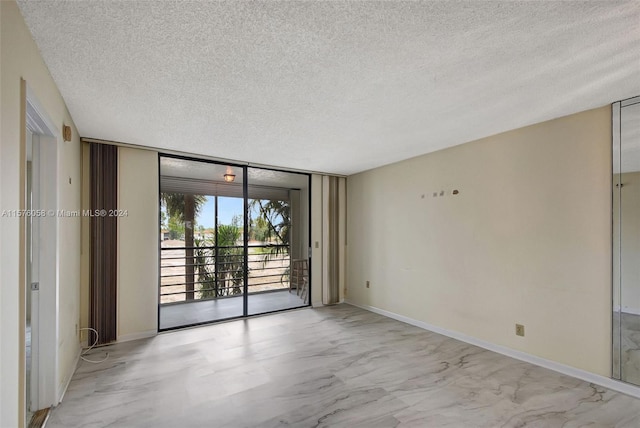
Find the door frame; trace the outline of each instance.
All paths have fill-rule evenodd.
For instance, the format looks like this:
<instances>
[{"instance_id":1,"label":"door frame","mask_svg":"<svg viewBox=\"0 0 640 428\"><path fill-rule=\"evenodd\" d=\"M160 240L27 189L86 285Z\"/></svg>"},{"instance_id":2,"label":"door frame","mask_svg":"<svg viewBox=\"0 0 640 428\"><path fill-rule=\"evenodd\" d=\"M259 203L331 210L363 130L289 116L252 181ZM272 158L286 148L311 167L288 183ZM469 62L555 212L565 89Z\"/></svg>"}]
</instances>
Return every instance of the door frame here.
<instances>
[{"instance_id":1,"label":"door frame","mask_svg":"<svg viewBox=\"0 0 640 428\"><path fill-rule=\"evenodd\" d=\"M33 385L36 389L31 391L31 397L26 397L26 346L24 333L26 328L26 293L31 292L31 284L26 283L27 253L28 247L25 216L21 218L21 238L23 243L20 266L22 274L22 303L20 308L21 350L21 398L23 402L20 410L25 412L30 401L34 411L56 405L60 398L58 387L59 382L58 359L58 305L59 281L58 248L59 236L57 212L58 206L57 176L59 159L58 149L61 142L60 131L55 125L35 94L26 81L22 80L24 99L24 120L22 144L22 164L24 181L21 186L23 208L27 206L26 177L27 170L26 135L28 129L32 134L32 148L38 159L32 166L37 185L40 196L37 204L39 209L45 211L46 215L37 218L36 228L38 236L33 235L31 239L39 239L39 290L33 292L31 313L32 319L32 365Z\"/></svg>"},{"instance_id":2,"label":"door frame","mask_svg":"<svg viewBox=\"0 0 640 428\"><path fill-rule=\"evenodd\" d=\"M312 173L296 171L246 163L239 163L235 161L226 161L219 159L209 159L164 152L158 152L158 196L161 192L161 161L162 157L212 164L237 167L242 169L243 177L243 204L244 210L243 214L244 256L243 310L243 315L167 328L160 328L161 288L161 249L162 243L160 238L158 242L158 296L157 319L158 333L227 321L241 319L304 308L312 306L311 246L312 236ZM262 169L263 170L298 174L306 176L308 181L308 217L307 240L308 246L307 251L309 279L308 290L308 304L300 307L281 309L253 314L248 313L249 302L248 287L248 233L249 225L247 219L249 218L248 193L249 182L248 175L248 168ZM158 227L160 227L161 221L162 202L159 196L158 201Z\"/></svg>"}]
</instances>

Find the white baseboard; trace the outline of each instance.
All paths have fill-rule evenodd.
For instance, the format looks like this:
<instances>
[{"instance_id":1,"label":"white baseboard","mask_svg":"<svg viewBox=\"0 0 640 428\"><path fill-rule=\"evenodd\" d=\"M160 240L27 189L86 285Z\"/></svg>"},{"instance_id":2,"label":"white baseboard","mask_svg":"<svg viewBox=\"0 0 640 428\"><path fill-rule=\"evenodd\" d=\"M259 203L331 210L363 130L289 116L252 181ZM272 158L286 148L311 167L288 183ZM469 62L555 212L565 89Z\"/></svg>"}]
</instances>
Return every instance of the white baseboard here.
<instances>
[{"instance_id":1,"label":"white baseboard","mask_svg":"<svg viewBox=\"0 0 640 428\"><path fill-rule=\"evenodd\" d=\"M117 341L118 343L122 342L126 342L136 340L143 339L156 336L158 334L157 330L149 330L147 331L146 331L121 335L117 337Z\"/></svg>"},{"instance_id":2,"label":"white baseboard","mask_svg":"<svg viewBox=\"0 0 640 428\"><path fill-rule=\"evenodd\" d=\"M58 394L57 392L58 399L56 405L62 402L64 396L69 386L73 376L75 373L79 364L82 349L79 343L78 347L74 362L73 367L70 371L66 379L62 382L58 389Z\"/></svg>"},{"instance_id":3,"label":"white baseboard","mask_svg":"<svg viewBox=\"0 0 640 428\"><path fill-rule=\"evenodd\" d=\"M576 378L628 395L638 398L640 398L640 387L606 377L550 360L502 346L498 345L457 332L433 325L401 315L371 306L362 305L346 300L345 303L427 330L507 356L539 366Z\"/></svg>"},{"instance_id":4,"label":"white baseboard","mask_svg":"<svg viewBox=\"0 0 640 428\"><path fill-rule=\"evenodd\" d=\"M316 302L312 302L312 307L316 308L317 307L321 307L323 306L323 302L321 301L314 301Z\"/></svg>"}]
</instances>

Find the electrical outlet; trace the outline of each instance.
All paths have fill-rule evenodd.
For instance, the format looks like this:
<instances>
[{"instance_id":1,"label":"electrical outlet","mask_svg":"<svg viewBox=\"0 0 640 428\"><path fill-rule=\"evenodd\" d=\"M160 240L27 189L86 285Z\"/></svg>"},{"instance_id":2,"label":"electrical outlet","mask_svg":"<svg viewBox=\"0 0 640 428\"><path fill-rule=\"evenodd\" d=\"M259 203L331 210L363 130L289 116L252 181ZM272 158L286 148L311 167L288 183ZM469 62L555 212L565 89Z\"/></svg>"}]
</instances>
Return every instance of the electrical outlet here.
<instances>
[{"instance_id":1,"label":"electrical outlet","mask_svg":"<svg viewBox=\"0 0 640 428\"><path fill-rule=\"evenodd\" d=\"M524 325L518 324L516 324L516 328L515 331L517 336L521 336L524 337L525 335L525 329Z\"/></svg>"},{"instance_id":2,"label":"electrical outlet","mask_svg":"<svg viewBox=\"0 0 640 428\"><path fill-rule=\"evenodd\" d=\"M370 288L370 281L366 281L366 288Z\"/></svg>"}]
</instances>

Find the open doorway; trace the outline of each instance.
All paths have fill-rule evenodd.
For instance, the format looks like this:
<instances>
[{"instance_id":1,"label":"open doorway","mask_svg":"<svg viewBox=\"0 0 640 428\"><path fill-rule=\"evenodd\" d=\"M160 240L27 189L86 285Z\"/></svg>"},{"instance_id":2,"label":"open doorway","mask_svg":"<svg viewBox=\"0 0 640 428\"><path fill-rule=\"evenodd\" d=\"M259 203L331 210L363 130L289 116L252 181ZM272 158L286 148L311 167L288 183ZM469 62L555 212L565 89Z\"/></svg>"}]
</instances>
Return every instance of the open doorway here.
<instances>
[{"instance_id":1,"label":"open doorway","mask_svg":"<svg viewBox=\"0 0 640 428\"><path fill-rule=\"evenodd\" d=\"M58 132L32 92L27 88L25 143L25 214L24 218L25 250L24 318L25 352L24 404L26 424L34 423L39 426L46 416L47 410L58 402L58 379L57 362L58 334L57 327L58 312L57 300L58 290L57 245L58 241L57 204Z\"/></svg>"},{"instance_id":2,"label":"open doorway","mask_svg":"<svg viewBox=\"0 0 640 428\"><path fill-rule=\"evenodd\" d=\"M309 175L161 155L160 160L160 239L159 330L165 330L227 319L301 307L309 305L310 287L308 276L309 216Z\"/></svg>"}]
</instances>

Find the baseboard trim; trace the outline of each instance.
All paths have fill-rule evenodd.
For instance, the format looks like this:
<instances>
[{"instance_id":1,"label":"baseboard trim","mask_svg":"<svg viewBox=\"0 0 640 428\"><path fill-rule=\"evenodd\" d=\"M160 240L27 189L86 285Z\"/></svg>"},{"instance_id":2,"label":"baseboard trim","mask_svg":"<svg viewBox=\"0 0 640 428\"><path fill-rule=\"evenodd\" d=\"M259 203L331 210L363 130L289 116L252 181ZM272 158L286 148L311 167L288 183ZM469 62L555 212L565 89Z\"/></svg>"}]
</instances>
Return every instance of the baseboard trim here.
<instances>
[{"instance_id":1,"label":"baseboard trim","mask_svg":"<svg viewBox=\"0 0 640 428\"><path fill-rule=\"evenodd\" d=\"M73 366L73 369L69 373L67 377L61 385L58 390L58 399L56 405L61 403L71 382L72 378L76 371L78 367L82 350L82 349L79 343Z\"/></svg>"},{"instance_id":2,"label":"baseboard trim","mask_svg":"<svg viewBox=\"0 0 640 428\"><path fill-rule=\"evenodd\" d=\"M157 330L150 330L146 331L121 335L117 337L117 341L118 343L131 341L136 340L143 339L156 336L158 334Z\"/></svg>"},{"instance_id":3,"label":"baseboard trim","mask_svg":"<svg viewBox=\"0 0 640 428\"><path fill-rule=\"evenodd\" d=\"M507 356L558 372L565 375L580 379L584 381L604 387L636 398L640 398L640 387L606 377L550 360L489 342L427 323L375 307L367 305L360 305L346 299L344 303L372 312L433 332L467 343Z\"/></svg>"}]
</instances>

